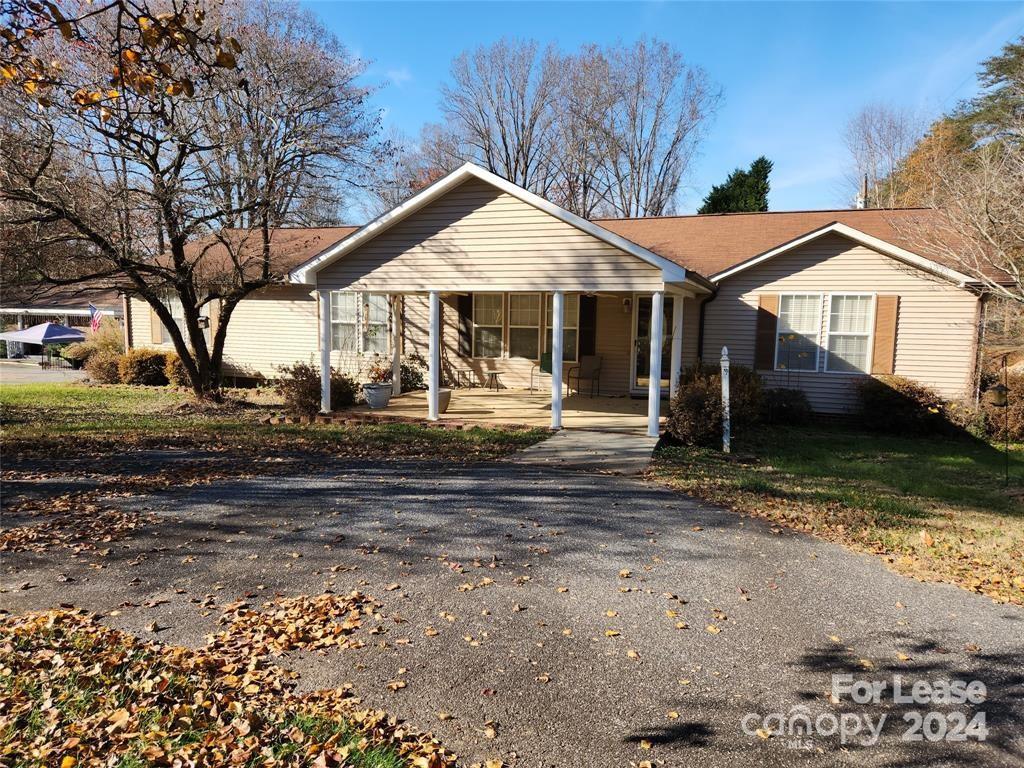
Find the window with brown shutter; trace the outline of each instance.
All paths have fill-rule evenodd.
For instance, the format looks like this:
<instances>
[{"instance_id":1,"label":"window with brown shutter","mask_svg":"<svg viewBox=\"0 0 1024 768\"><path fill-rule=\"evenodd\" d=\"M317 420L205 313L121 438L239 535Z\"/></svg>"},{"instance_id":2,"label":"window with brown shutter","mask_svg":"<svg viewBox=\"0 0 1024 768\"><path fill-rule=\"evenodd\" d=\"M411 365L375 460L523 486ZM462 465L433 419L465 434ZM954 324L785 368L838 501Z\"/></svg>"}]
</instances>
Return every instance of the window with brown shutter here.
<instances>
[{"instance_id":1,"label":"window with brown shutter","mask_svg":"<svg viewBox=\"0 0 1024 768\"><path fill-rule=\"evenodd\" d=\"M876 300L874 334L871 369L871 374L893 374L894 368L899 301L899 295L877 295Z\"/></svg>"},{"instance_id":2,"label":"window with brown shutter","mask_svg":"<svg viewBox=\"0 0 1024 768\"><path fill-rule=\"evenodd\" d=\"M156 312L151 306L150 308L151 342L155 344L159 344L163 343L163 324Z\"/></svg>"},{"instance_id":3,"label":"window with brown shutter","mask_svg":"<svg viewBox=\"0 0 1024 768\"><path fill-rule=\"evenodd\" d=\"M777 319L779 298L777 294L760 294L756 326L754 364L756 370L772 370L775 366L775 354Z\"/></svg>"}]
</instances>

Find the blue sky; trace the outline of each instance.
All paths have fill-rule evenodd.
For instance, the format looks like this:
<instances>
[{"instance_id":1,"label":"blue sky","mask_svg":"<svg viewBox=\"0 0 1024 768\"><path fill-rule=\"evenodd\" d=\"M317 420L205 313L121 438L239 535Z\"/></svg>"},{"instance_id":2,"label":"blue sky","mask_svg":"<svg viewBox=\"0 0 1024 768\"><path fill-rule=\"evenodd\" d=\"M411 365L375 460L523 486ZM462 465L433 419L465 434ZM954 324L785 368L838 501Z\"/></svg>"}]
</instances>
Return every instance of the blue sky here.
<instances>
[{"instance_id":1,"label":"blue sky","mask_svg":"<svg viewBox=\"0 0 1024 768\"><path fill-rule=\"evenodd\" d=\"M414 137L424 122L441 120L437 104L440 84L447 79L450 62L458 52L508 36L532 38L570 50L584 43L629 42L644 34L671 42L692 63L702 66L724 91L724 102L680 195L679 213L693 212L710 186L763 153L774 161L770 207L777 210L847 207L844 173L848 159L841 135L847 118L870 100L906 105L931 118L975 93L978 64L1024 30L1024 3L629 3L595 2L550 3L464 2L379 3L306 2L351 50L370 62L366 81L384 85L374 100L384 111L384 122Z\"/></svg>"}]
</instances>

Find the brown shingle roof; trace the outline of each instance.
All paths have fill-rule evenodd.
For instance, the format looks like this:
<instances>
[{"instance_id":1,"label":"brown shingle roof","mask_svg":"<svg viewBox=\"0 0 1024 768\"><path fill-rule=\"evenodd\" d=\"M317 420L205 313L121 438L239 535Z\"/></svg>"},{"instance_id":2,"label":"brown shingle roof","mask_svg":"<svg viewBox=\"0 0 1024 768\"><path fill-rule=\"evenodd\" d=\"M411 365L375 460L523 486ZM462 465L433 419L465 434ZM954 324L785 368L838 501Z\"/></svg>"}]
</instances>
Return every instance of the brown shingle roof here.
<instances>
[{"instance_id":1,"label":"brown shingle roof","mask_svg":"<svg viewBox=\"0 0 1024 768\"><path fill-rule=\"evenodd\" d=\"M838 222L940 263L946 263L939 255L923 252L919 244L911 243L899 229L901 225L909 227L916 219L928 219L934 214L926 209L868 210L846 210L750 213L678 216L620 219L595 219L597 224L702 275L709 277L825 226Z\"/></svg>"},{"instance_id":2,"label":"brown shingle roof","mask_svg":"<svg viewBox=\"0 0 1024 768\"><path fill-rule=\"evenodd\" d=\"M358 229L354 226L312 228L298 227L279 228L271 230L270 264L272 270L277 277L283 277L296 266L306 261ZM247 273L251 271L256 275L262 264L262 238L258 230L227 230L221 235L232 242L232 250L236 251ZM198 249L206 248L201 257L201 271L207 276L213 277L219 272L229 272L233 268L230 255L224 244L219 241L204 240L192 245L190 255L198 255Z\"/></svg>"}]
</instances>

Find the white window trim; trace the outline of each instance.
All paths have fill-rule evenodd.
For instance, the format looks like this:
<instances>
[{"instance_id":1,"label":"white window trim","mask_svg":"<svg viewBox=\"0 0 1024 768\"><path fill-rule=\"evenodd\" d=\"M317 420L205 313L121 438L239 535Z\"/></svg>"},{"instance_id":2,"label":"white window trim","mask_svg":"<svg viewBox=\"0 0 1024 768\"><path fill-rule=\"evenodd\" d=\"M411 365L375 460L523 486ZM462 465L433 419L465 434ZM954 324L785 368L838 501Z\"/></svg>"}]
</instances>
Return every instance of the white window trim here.
<instances>
[{"instance_id":1,"label":"white window trim","mask_svg":"<svg viewBox=\"0 0 1024 768\"><path fill-rule=\"evenodd\" d=\"M505 330L506 326L506 313L507 309L506 294L502 292L472 292L471 325L472 329L471 348L472 359L479 360L507 359L507 342ZM500 326L478 325L475 319L475 311L476 297L484 295L499 296L501 300ZM492 357L481 357L476 354L476 332L477 327L486 328L493 328L500 327L501 333L500 351L498 356Z\"/></svg>"},{"instance_id":2,"label":"white window trim","mask_svg":"<svg viewBox=\"0 0 1024 768\"><path fill-rule=\"evenodd\" d=\"M374 291L358 291L336 290L332 292L332 313L336 294L354 294L356 298L355 336L356 340L356 350L334 349L333 344L335 320L330 318L332 346L331 354L340 354L357 355L363 357L369 357L377 355L390 355L392 342L390 330L391 326L391 314L394 310L388 294ZM386 347L384 352L365 350L364 338L368 325L365 306L367 302L366 297L372 294L386 297L388 308L388 316L383 325L386 342Z\"/></svg>"},{"instance_id":3,"label":"white window trim","mask_svg":"<svg viewBox=\"0 0 1024 768\"><path fill-rule=\"evenodd\" d=\"M773 360L773 371L803 374L820 373L822 338L822 314L825 294L818 292L794 292L790 291L778 293L778 305L776 317L776 327L774 337ZM778 367L778 346L780 333L779 328L781 317L782 300L784 296L789 297L817 297L819 310L816 334L815 351L815 364L813 369L790 369Z\"/></svg>"},{"instance_id":4,"label":"white window trim","mask_svg":"<svg viewBox=\"0 0 1024 768\"><path fill-rule=\"evenodd\" d=\"M872 292L845 292L829 293L825 295L825 308L827 312L827 319L824 340L825 360L823 372L833 375L850 376L863 376L870 375L873 357L873 350L877 294ZM868 340L866 355L866 371L841 371L829 369L829 344L832 333L831 326L831 304L833 297L862 297L866 296L872 299L869 310L869 327L867 332ZM840 333L836 331L836 335L849 336L858 336L863 334Z\"/></svg>"},{"instance_id":5,"label":"white window trim","mask_svg":"<svg viewBox=\"0 0 1024 768\"><path fill-rule=\"evenodd\" d=\"M545 310L545 295L541 292L508 292L507 297L507 319L508 337L504 356L508 359L514 359L529 360L533 362L539 361L546 338L544 322ZM538 296L538 325L512 325L511 304L512 296ZM538 337L538 358L532 358L511 355L511 331L513 329L535 329Z\"/></svg>"},{"instance_id":6,"label":"white window trim","mask_svg":"<svg viewBox=\"0 0 1024 768\"><path fill-rule=\"evenodd\" d=\"M542 293L542 311L541 342L540 350L542 354L549 351L546 347L547 343L547 332L551 327L550 321L552 318L548 316L547 296L553 296L553 292ZM576 334L575 356L572 358L563 358L563 362L579 362L579 349L580 345L579 340L580 329L579 325L580 305L583 294L572 292L571 295L577 296L576 303L575 326L571 327L567 325L563 326L563 330L575 330ZM569 296L571 292L564 292L565 297ZM554 314L552 309L551 316Z\"/></svg>"}]
</instances>

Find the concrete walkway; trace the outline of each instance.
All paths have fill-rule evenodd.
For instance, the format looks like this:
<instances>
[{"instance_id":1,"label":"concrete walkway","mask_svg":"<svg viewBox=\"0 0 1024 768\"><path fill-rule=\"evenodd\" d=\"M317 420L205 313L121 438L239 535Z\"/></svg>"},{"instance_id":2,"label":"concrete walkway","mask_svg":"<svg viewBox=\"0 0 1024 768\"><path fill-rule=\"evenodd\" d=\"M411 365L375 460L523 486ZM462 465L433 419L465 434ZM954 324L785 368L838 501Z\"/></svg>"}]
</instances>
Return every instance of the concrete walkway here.
<instances>
[{"instance_id":1,"label":"concrete walkway","mask_svg":"<svg viewBox=\"0 0 1024 768\"><path fill-rule=\"evenodd\" d=\"M564 429L545 441L529 447L511 457L509 461L520 464L627 475L636 475L643 471L651 459L657 439L642 434L574 429Z\"/></svg>"}]
</instances>

